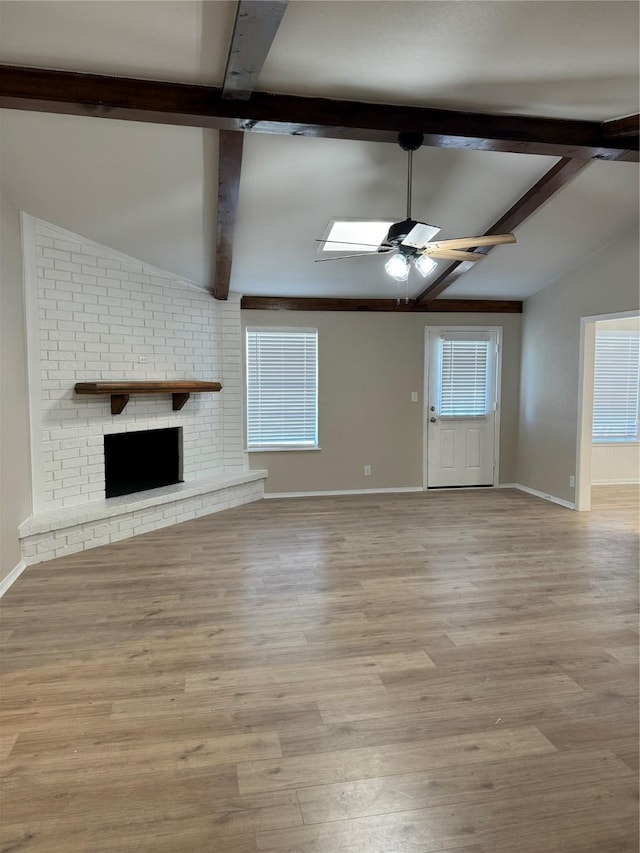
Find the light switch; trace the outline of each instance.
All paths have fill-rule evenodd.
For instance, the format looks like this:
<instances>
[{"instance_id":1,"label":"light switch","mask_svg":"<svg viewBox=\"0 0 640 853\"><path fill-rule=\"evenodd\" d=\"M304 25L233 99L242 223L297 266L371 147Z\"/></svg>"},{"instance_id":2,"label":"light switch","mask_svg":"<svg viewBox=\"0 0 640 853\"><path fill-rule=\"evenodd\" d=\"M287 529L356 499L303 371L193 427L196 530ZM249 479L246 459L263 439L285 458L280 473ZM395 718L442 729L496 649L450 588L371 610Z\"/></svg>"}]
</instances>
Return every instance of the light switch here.
<instances>
[{"instance_id":1,"label":"light switch","mask_svg":"<svg viewBox=\"0 0 640 853\"><path fill-rule=\"evenodd\" d=\"M411 391L411 401L414 402L418 402L418 393L417 391L413 391L412 393Z\"/></svg>"}]
</instances>

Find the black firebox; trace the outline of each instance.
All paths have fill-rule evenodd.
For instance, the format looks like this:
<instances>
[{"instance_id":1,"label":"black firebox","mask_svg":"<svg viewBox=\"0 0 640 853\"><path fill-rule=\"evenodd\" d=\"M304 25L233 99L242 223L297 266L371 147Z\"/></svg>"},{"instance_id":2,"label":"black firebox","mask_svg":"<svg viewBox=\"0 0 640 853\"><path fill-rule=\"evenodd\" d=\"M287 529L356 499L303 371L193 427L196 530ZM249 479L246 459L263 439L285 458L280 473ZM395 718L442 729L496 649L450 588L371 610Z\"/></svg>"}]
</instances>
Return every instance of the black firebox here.
<instances>
[{"instance_id":1,"label":"black firebox","mask_svg":"<svg viewBox=\"0 0 640 853\"><path fill-rule=\"evenodd\" d=\"M181 428L171 428L110 434L104 436L105 468L105 493L107 498L143 491L181 482Z\"/></svg>"}]
</instances>

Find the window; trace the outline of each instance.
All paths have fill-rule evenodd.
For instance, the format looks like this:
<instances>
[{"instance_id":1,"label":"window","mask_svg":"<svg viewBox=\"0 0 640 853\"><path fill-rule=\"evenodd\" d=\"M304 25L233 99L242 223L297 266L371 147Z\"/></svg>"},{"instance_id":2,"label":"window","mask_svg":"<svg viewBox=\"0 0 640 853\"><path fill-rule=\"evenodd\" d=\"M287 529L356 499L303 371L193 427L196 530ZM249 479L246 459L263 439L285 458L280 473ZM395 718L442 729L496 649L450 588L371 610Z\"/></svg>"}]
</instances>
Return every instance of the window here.
<instances>
[{"instance_id":1,"label":"window","mask_svg":"<svg viewBox=\"0 0 640 853\"><path fill-rule=\"evenodd\" d=\"M247 397L247 445L249 449L317 448L317 394L318 380L317 357L317 330L301 329L246 329Z\"/></svg>"},{"instance_id":2,"label":"window","mask_svg":"<svg viewBox=\"0 0 640 853\"><path fill-rule=\"evenodd\" d=\"M634 442L638 440L639 358L639 335L634 332L603 332L596 332L594 388L593 431L593 442L608 442L623 441Z\"/></svg>"},{"instance_id":3,"label":"window","mask_svg":"<svg viewBox=\"0 0 640 853\"><path fill-rule=\"evenodd\" d=\"M442 339L441 344L441 365L439 415L446 417L469 417L486 415L488 410L488 392L489 340Z\"/></svg>"}]
</instances>

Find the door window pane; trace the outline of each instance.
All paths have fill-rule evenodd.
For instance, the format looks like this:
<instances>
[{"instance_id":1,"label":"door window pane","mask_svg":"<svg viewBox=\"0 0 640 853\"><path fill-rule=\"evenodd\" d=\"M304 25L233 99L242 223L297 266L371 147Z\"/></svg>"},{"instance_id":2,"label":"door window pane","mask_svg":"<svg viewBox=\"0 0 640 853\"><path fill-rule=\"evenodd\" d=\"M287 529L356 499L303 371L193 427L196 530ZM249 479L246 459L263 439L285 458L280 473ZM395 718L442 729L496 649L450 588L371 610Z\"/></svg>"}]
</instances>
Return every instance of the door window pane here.
<instances>
[{"instance_id":1,"label":"door window pane","mask_svg":"<svg viewBox=\"0 0 640 853\"><path fill-rule=\"evenodd\" d=\"M445 340L441 340L441 365L439 415L445 417L469 417L486 415L488 410L488 387L489 341Z\"/></svg>"}]
</instances>

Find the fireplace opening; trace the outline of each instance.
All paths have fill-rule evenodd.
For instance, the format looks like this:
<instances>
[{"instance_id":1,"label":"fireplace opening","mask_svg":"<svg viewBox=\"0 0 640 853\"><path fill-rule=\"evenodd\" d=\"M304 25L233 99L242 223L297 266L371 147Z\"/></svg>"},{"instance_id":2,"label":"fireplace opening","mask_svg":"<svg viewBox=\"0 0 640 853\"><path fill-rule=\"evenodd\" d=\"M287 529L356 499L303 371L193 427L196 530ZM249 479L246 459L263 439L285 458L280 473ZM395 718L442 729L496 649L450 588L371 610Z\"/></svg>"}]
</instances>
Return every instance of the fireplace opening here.
<instances>
[{"instance_id":1,"label":"fireplace opening","mask_svg":"<svg viewBox=\"0 0 640 853\"><path fill-rule=\"evenodd\" d=\"M180 449L182 428L177 428L137 431L105 435L104 440L105 464L105 493L107 498L143 491L181 482L181 454Z\"/></svg>"}]
</instances>

